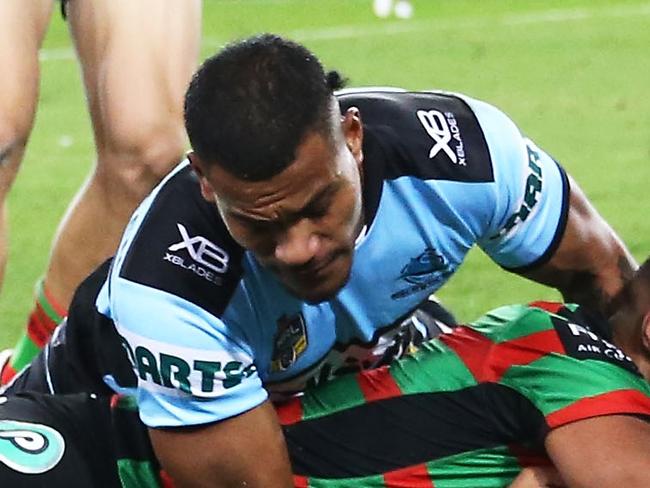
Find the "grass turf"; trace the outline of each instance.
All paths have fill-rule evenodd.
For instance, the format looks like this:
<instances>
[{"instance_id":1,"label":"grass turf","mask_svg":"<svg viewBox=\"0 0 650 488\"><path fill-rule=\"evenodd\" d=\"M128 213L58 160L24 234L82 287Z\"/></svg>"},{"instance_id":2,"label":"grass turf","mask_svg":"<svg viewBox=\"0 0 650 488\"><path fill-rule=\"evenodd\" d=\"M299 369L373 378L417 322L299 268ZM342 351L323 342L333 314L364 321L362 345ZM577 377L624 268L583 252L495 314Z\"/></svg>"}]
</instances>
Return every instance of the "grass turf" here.
<instances>
[{"instance_id":1,"label":"grass turf","mask_svg":"<svg viewBox=\"0 0 650 488\"><path fill-rule=\"evenodd\" d=\"M392 85L411 89L434 88L463 92L492 103L507 111L529 137L559 160L581 185L598 209L621 235L639 261L650 253L650 223L645 215L650 199L645 191L650 179L650 98L646 93L650 83L650 58L646 55L650 39L650 3L620 0L516 0L413 0L415 15L409 20L375 18L371 9L371 0L204 0L202 57L208 56L230 40L260 31L280 32L304 43L319 55L327 67L339 69L351 79L351 85ZM22 328L32 301L33 284L45 269L52 235L72 196L89 173L94 156L92 137L78 70L65 23L55 14L42 53L42 88L37 120L22 168L9 199L11 230L10 258L0 300L0 346L11 346ZM460 270L439 294L463 321L497 305L537 298L558 298L555 292L503 272L478 251L472 251Z\"/></svg>"}]
</instances>

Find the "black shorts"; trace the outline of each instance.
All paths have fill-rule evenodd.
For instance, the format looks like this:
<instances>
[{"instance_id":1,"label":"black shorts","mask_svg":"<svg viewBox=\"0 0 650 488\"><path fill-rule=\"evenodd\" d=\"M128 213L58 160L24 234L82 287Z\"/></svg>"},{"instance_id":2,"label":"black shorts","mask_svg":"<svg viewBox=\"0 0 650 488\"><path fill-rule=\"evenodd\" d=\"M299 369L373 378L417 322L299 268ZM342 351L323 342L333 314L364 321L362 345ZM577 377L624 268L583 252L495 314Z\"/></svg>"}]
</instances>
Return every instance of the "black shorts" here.
<instances>
[{"instance_id":1,"label":"black shorts","mask_svg":"<svg viewBox=\"0 0 650 488\"><path fill-rule=\"evenodd\" d=\"M61 14L64 19L67 17L66 7L69 0L60 0L61 8Z\"/></svg>"},{"instance_id":2,"label":"black shorts","mask_svg":"<svg viewBox=\"0 0 650 488\"><path fill-rule=\"evenodd\" d=\"M0 397L0 486L31 487L49 486L54 487L122 487L117 472L110 460L115 459L114 450L108 430L110 426L110 412L108 400L84 394L57 397L34 394L23 394L19 396Z\"/></svg>"},{"instance_id":3,"label":"black shorts","mask_svg":"<svg viewBox=\"0 0 650 488\"><path fill-rule=\"evenodd\" d=\"M136 409L124 404L116 397L97 396L93 394L47 395L36 393L25 393L14 396L0 397L0 487L86 487L113 488L162 486L160 468L153 454L146 429L139 420Z\"/></svg>"}]
</instances>

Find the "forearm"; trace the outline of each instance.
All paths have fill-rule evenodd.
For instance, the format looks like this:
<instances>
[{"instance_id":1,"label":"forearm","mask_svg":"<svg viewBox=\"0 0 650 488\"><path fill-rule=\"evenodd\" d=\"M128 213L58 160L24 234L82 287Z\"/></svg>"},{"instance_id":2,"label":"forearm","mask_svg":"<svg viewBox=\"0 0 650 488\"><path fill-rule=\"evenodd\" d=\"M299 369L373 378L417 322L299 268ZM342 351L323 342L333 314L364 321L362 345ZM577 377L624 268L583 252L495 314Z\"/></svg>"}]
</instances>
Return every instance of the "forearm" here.
<instances>
[{"instance_id":1,"label":"forearm","mask_svg":"<svg viewBox=\"0 0 650 488\"><path fill-rule=\"evenodd\" d=\"M600 311L608 317L611 303L625 282L630 279L637 267L637 263L625 249L621 249L614 262L602 263L599 269L579 270L564 269L553 266L546 267L543 274L539 273L531 273L530 277L536 281L556 287L562 294L564 301L568 303L576 303Z\"/></svg>"},{"instance_id":2,"label":"forearm","mask_svg":"<svg viewBox=\"0 0 650 488\"><path fill-rule=\"evenodd\" d=\"M625 283L631 278L638 265L622 241L589 202L575 181L571 180L570 207L566 226L560 245L550 260L541 267L522 274L529 279L557 288L567 302L577 303L602 312L609 316L609 305Z\"/></svg>"},{"instance_id":3,"label":"forearm","mask_svg":"<svg viewBox=\"0 0 650 488\"><path fill-rule=\"evenodd\" d=\"M272 407L267 401L263 404L237 416L212 424L192 428L158 429L150 429L149 434L155 452L162 466L174 481L174 485L180 488L289 488L293 486L290 465L283 435Z\"/></svg>"}]
</instances>

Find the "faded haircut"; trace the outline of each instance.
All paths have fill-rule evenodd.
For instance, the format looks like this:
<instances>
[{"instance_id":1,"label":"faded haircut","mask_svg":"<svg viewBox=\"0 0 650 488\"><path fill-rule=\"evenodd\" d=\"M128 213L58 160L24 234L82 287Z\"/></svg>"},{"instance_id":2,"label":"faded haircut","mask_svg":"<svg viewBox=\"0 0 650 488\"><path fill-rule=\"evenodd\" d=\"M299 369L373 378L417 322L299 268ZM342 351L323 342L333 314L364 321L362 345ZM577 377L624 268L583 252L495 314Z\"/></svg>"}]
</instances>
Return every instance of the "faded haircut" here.
<instances>
[{"instance_id":1,"label":"faded haircut","mask_svg":"<svg viewBox=\"0 0 650 488\"><path fill-rule=\"evenodd\" d=\"M332 139L333 91L344 86L344 79L336 72L325 73L319 59L302 45L272 34L264 34L232 43L204 62L193 78L186 94L184 108L185 124L193 150L207 164L217 164L236 177L252 181L268 179L284 170L295 158L296 149L307 134L316 131Z\"/></svg>"}]
</instances>

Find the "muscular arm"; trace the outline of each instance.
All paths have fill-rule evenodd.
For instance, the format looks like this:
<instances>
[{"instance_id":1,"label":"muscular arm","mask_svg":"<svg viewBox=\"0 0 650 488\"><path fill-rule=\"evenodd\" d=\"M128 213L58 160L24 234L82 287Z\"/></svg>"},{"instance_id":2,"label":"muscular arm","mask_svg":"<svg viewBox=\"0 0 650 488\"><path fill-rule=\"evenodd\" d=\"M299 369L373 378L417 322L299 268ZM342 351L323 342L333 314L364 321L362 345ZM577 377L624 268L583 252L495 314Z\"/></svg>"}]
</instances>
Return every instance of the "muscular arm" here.
<instances>
[{"instance_id":1,"label":"muscular arm","mask_svg":"<svg viewBox=\"0 0 650 488\"><path fill-rule=\"evenodd\" d=\"M608 304L637 267L636 262L620 239L589 202L575 181L570 178L571 191L569 212L565 232L557 250L549 261L542 266L534 270L521 273L525 277L556 288L562 293L565 301L584 305L608 314Z\"/></svg>"},{"instance_id":2,"label":"muscular arm","mask_svg":"<svg viewBox=\"0 0 650 488\"><path fill-rule=\"evenodd\" d=\"M274 410L268 401L255 408L238 416L212 424L194 428L150 429L149 431L154 449L163 467L173 479L176 486L180 488L228 488L232 487L261 488L289 488L293 486L290 465L282 433Z\"/></svg>"},{"instance_id":3,"label":"muscular arm","mask_svg":"<svg viewBox=\"0 0 650 488\"><path fill-rule=\"evenodd\" d=\"M635 417L620 415L611 415L582 420L559 427L551 431L547 437L545 443L548 454L568 487L575 488L647 488L650 484L650 423Z\"/></svg>"},{"instance_id":4,"label":"muscular arm","mask_svg":"<svg viewBox=\"0 0 650 488\"><path fill-rule=\"evenodd\" d=\"M525 468L508 488L591 488L595 486L602 488L638 488L650 486L650 475L647 470L650 465L650 455L647 448L650 442L650 423L633 417L621 415L612 415L579 421L557 428L550 433L546 440L546 449L555 466Z\"/></svg>"}]
</instances>

